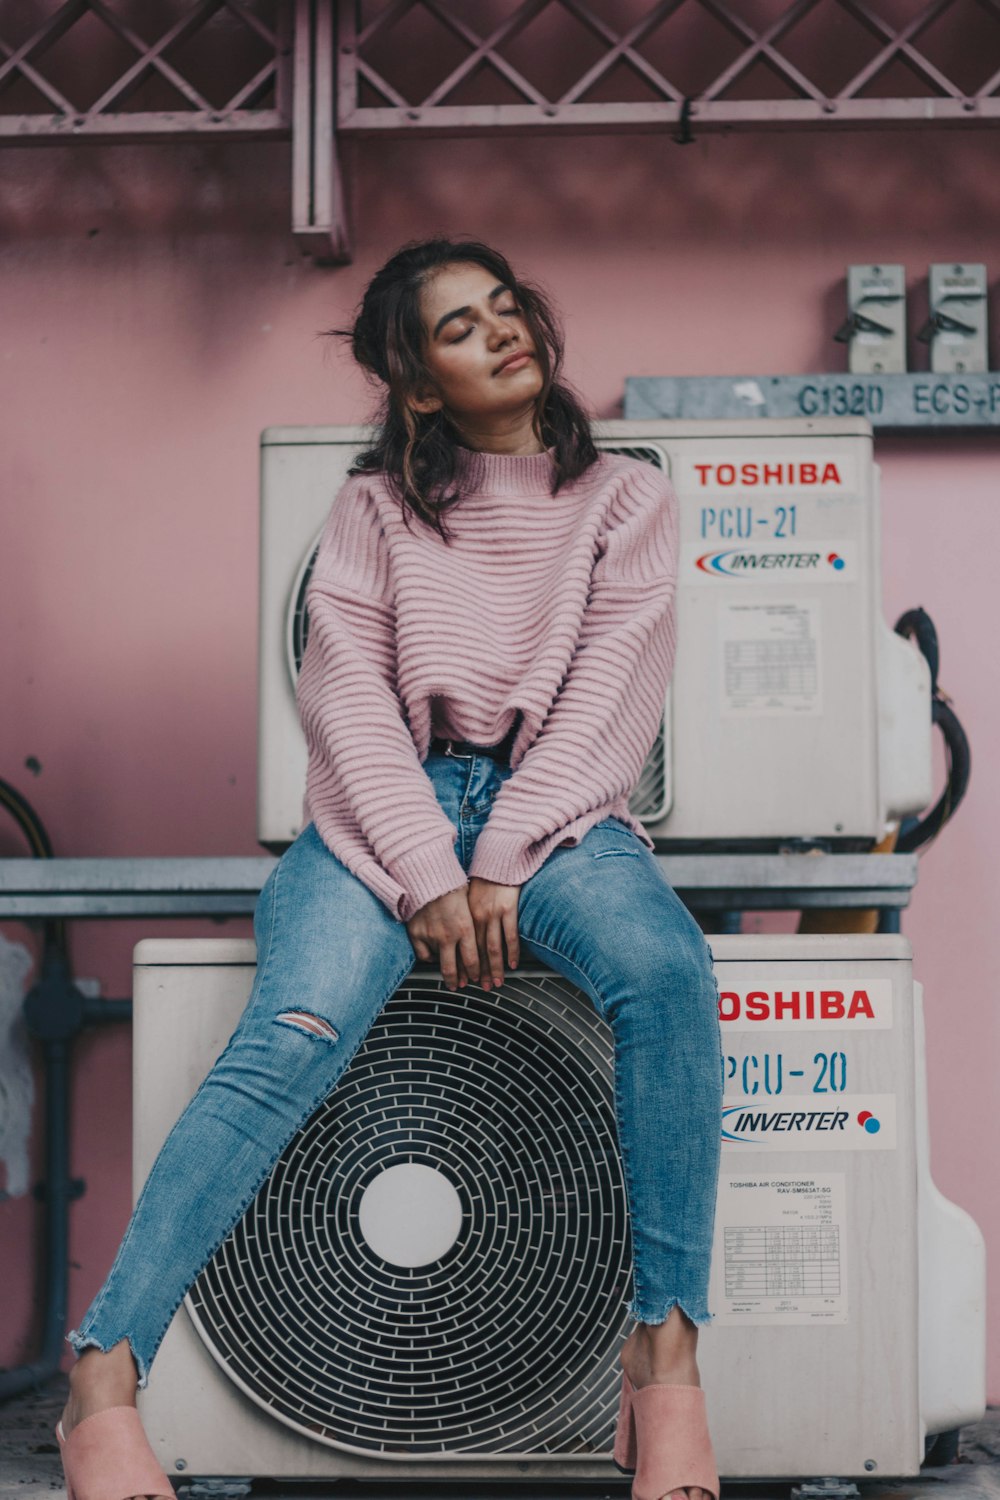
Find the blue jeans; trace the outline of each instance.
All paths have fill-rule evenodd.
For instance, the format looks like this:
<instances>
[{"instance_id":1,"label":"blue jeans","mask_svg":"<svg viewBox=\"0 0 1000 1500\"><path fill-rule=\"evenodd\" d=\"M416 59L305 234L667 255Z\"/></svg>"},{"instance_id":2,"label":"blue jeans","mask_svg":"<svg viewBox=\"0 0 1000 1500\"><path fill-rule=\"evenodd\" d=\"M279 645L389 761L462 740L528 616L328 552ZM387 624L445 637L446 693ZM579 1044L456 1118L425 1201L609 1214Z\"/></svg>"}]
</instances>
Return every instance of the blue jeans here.
<instances>
[{"instance_id":1,"label":"blue jeans","mask_svg":"<svg viewBox=\"0 0 1000 1500\"><path fill-rule=\"evenodd\" d=\"M382 1009L417 961L405 926L325 847L311 822L271 870L255 907L256 975L247 1005L232 1038L167 1138L152 1166L107 1279L69 1342L78 1353L88 1345L107 1350L127 1338L143 1388L160 1341L188 1289L249 1205L293 1136L332 1091ZM637 1321L661 1323L676 1302L696 1325L711 1322L707 1299L719 1162L722 1095L721 1043L711 951L702 931L669 884L652 852L619 819L600 821L575 848L556 848L519 892L518 926L522 953L557 971L586 993L613 1033L616 1118L633 1245L633 1298L627 1310ZM424 764L441 806L458 831L456 852L466 870L498 789L512 769L483 755L460 757L433 752Z\"/></svg>"}]
</instances>

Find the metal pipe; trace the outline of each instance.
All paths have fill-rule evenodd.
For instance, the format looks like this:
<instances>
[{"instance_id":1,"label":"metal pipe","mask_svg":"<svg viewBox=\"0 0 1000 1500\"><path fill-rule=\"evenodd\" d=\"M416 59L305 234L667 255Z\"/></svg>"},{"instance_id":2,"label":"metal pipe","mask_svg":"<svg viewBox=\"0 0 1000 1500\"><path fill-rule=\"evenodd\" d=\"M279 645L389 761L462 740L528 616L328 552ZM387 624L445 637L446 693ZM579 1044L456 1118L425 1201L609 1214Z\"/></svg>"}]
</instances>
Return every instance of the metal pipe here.
<instances>
[{"instance_id":1,"label":"metal pipe","mask_svg":"<svg viewBox=\"0 0 1000 1500\"><path fill-rule=\"evenodd\" d=\"M36 1360L0 1373L0 1403L42 1385L58 1372L62 1358L68 1311L69 1206L80 1190L70 1177L70 1091L72 1044L84 1024L129 1020L132 1015L132 1000L86 1000L72 983L64 952L50 945L43 956L41 980L25 999L25 1011L29 1029L39 1040L43 1051L45 1099L45 1130L43 1200L43 1263L42 1278L43 1312L41 1350Z\"/></svg>"},{"instance_id":2,"label":"metal pipe","mask_svg":"<svg viewBox=\"0 0 1000 1500\"><path fill-rule=\"evenodd\" d=\"M69 1074L70 1046L66 1040L59 1038L43 1042L45 1085L45 1152L43 1262L44 1313L41 1352L36 1361L0 1373L0 1402L39 1386L57 1373L61 1359L67 1312L68 1266L68 1211L71 1194L69 1178Z\"/></svg>"}]
</instances>

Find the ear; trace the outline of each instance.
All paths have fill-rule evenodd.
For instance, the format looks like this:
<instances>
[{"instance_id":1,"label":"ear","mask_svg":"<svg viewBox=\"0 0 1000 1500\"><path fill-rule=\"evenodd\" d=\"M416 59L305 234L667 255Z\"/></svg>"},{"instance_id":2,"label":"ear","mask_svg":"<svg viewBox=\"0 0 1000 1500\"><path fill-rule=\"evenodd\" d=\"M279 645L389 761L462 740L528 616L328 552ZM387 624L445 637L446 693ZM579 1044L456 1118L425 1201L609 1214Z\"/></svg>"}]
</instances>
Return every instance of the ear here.
<instances>
[{"instance_id":1,"label":"ear","mask_svg":"<svg viewBox=\"0 0 1000 1500\"><path fill-rule=\"evenodd\" d=\"M440 397L423 388L419 391L408 397L408 403L412 410L424 415L428 415L435 411L442 409L443 403Z\"/></svg>"}]
</instances>

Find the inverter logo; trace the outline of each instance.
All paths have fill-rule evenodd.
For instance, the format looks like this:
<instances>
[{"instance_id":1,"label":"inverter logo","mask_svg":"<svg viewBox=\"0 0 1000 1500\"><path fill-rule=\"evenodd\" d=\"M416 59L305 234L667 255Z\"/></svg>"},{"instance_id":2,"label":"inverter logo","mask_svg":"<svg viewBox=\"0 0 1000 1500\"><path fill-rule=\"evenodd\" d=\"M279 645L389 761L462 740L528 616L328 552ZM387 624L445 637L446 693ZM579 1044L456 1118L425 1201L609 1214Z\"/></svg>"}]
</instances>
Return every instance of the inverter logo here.
<instances>
[{"instance_id":1,"label":"inverter logo","mask_svg":"<svg viewBox=\"0 0 1000 1500\"><path fill-rule=\"evenodd\" d=\"M697 487L704 489L732 488L753 489L840 487L843 482L837 463L829 460L803 461L737 461L693 463L691 467L697 478Z\"/></svg>"},{"instance_id":2,"label":"inverter logo","mask_svg":"<svg viewBox=\"0 0 1000 1500\"><path fill-rule=\"evenodd\" d=\"M738 545L705 551L705 542L683 542L681 550L681 575L685 584L715 587L733 580L784 589L790 583L834 587L857 583L859 579L858 547L854 538L810 537L808 541L748 540Z\"/></svg>"},{"instance_id":3,"label":"inverter logo","mask_svg":"<svg viewBox=\"0 0 1000 1500\"><path fill-rule=\"evenodd\" d=\"M723 1112L723 1138L730 1141L749 1142L768 1132L777 1133L823 1131L844 1132L850 1118L848 1111L835 1109L823 1109L750 1108L745 1105L726 1108Z\"/></svg>"},{"instance_id":4,"label":"inverter logo","mask_svg":"<svg viewBox=\"0 0 1000 1500\"><path fill-rule=\"evenodd\" d=\"M809 1094L799 1094L763 1104L756 1100L726 1098L722 1112L722 1143L731 1149L744 1151L748 1148L781 1151L851 1150L892 1149L896 1146L895 1095L863 1095L838 1094L826 1097Z\"/></svg>"},{"instance_id":5,"label":"inverter logo","mask_svg":"<svg viewBox=\"0 0 1000 1500\"><path fill-rule=\"evenodd\" d=\"M817 574L830 567L838 574L846 566L838 553L832 552L825 555L816 549L776 549L762 550L752 547L704 553L696 558L696 567L704 573L731 576L755 576L766 571L778 569L788 572Z\"/></svg>"},{"instance_id":6,"label":"inverter logo","mask_svg":"<svg viewBox=\"0 0 1000 1500\"><path fill-rule=\"evenodd\" d=\"M839 1030L864 1031L888 1029L892 1024L892 980L873 979L839 987L822 987L814 981L791 976L774 986L720 987L718 1010L720 1023L736 1031L783 1030Z\"/></svg>"}]
</instances>

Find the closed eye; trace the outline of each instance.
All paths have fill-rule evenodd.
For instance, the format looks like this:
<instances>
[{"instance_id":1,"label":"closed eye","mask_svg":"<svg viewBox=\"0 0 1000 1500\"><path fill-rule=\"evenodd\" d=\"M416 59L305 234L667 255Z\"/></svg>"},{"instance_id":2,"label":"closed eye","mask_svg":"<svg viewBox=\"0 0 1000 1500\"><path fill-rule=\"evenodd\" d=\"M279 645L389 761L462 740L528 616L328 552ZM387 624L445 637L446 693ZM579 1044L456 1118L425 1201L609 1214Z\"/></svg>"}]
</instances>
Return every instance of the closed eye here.
<instances>
[{"instance_id":1,"label":"closed eye","mask_svg":"<svg viewBox=\"0 0 1000 1500\"><path fill-rule=\"evenodd\" d=\"M469 328L466 332L459 336L448 341L452 344L463 341L473 329ZM518 315L522 309L518 307L502 310L502 315Z\"/></svg>"}]
</instances>

